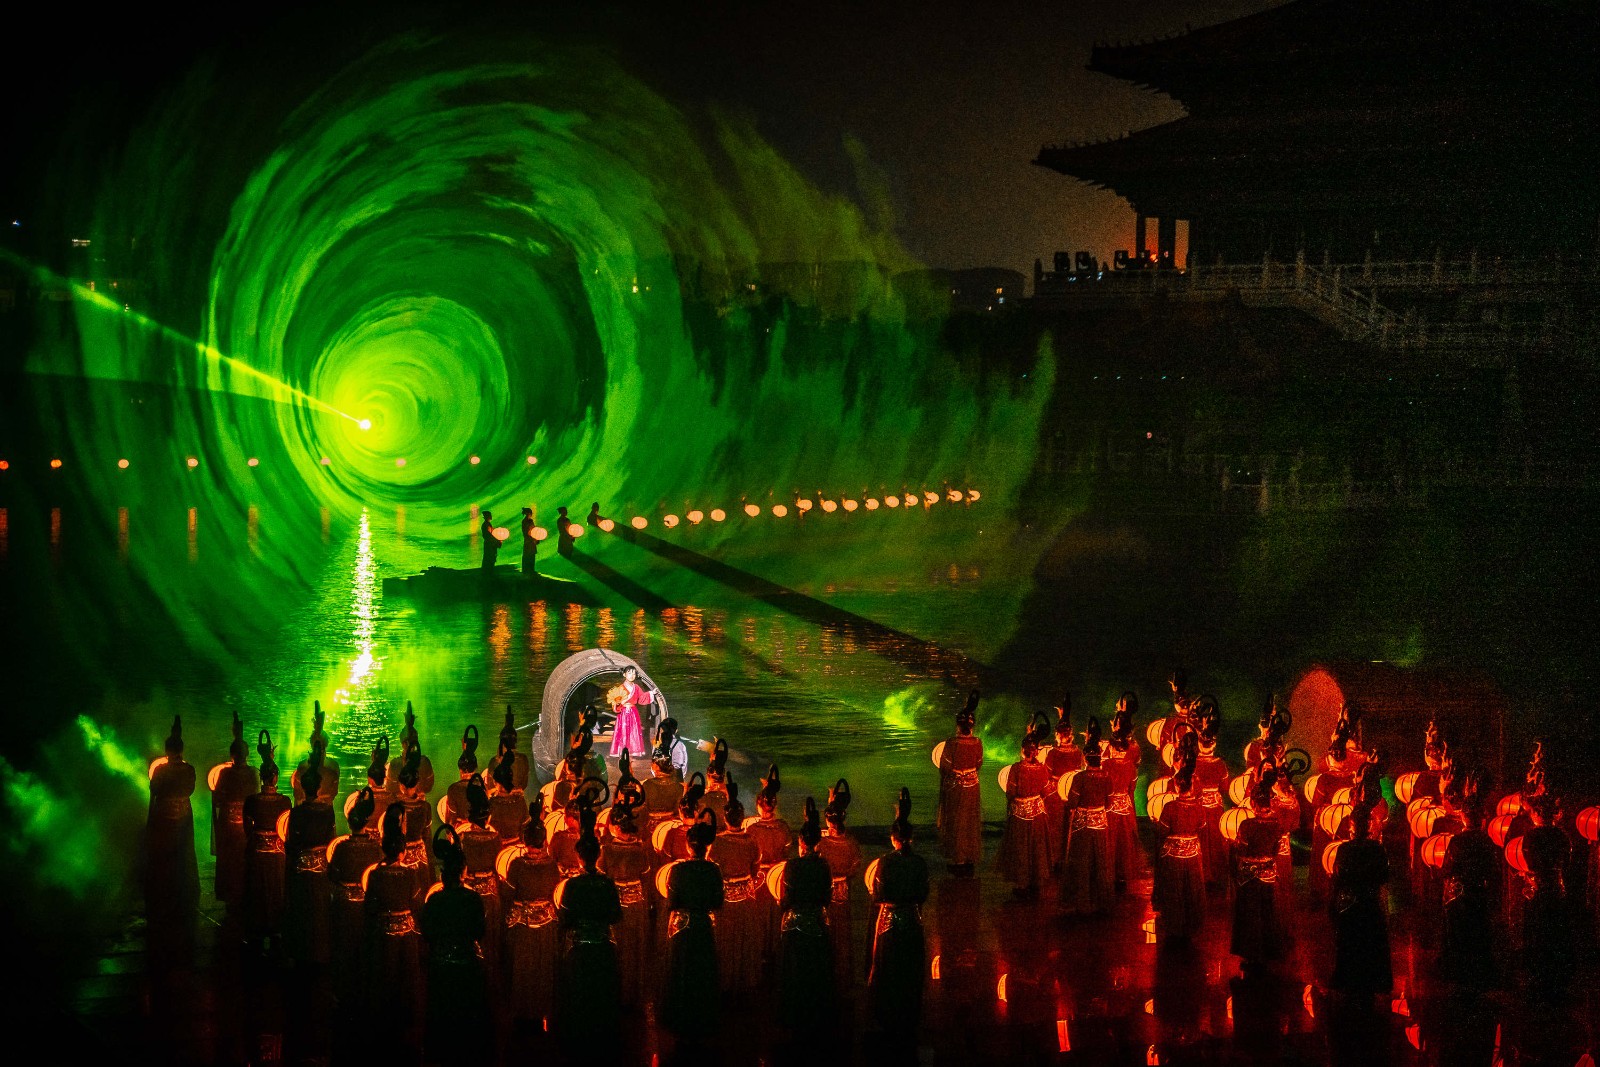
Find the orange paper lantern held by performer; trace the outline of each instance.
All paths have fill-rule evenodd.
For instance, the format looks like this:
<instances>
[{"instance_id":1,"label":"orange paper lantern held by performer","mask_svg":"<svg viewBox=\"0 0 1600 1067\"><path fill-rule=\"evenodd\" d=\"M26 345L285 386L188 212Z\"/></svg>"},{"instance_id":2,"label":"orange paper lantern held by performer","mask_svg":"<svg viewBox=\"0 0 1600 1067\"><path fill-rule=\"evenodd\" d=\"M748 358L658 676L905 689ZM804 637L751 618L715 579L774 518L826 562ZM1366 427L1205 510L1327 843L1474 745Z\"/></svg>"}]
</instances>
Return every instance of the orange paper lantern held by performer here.
<instances>
[{"instance_id":1,"label":"orange paper lantern held by performer","mask_svg":"<svg viewBox=\"0 0 1600 1067\"><path fill-rule=\"evenodd\" d=\"M1419 839L1426 839L1432 835L1435 824L1448 813L1445 808L1437 806L1429 806L1420 809L1410 817L1409 822L1412 834Z\"/></svg>"},{"instance_id":2,"label":"orange paper lantern held by performer","mask_svg":"<svg viewBox=\"0 0 1600 1067\"><path fill-rule=\"evenodd\" d=\"M1336 864L1337 853L1344 842L1336 841L1325 847L1321 859L1323 870L1329 877L1333 876Z\"/></svg>"},{"instance_id":3,"label":"orange paper lantern held by performer","mask_svg":"<svg viewBox=\"0 0 1600 1067\"><path fill-rule=\"evenodd\" d=\"M1223 813L1220 820L1220 832L1226 840L1233 842L1237 840L1239 829L1242 823L1253 816L1247 808L1241 807L1235 807Z\"/></svg>"},{"instance_id":4,"label":"orange paper lantern held by performer","mask_svg":"<svg viewBox=\"0 0 1600 1067\"><path fill-rule=\"evenodd\" d=\"M1420 850L1421 860L1428 866L1439 870L1443 867L1449 844L1454 835L1450 833L1439 833L1431 836L1424 842Z\"/></svg>"},{"instance_id":5,"label":"orange paper lantern held by performer","mask_svg":"<svg viewBox=\"0 0 1600 1067\"><path fill-rule=\"evenodd\" d=\"M1580 836L1589 842L1594 843L1600 840L1600 806L1591 806L1579 812L1575 820L1575 827Z\"/></svg>"},{"instance_id":6,"label":"orange paper lantern held by performer","mask_svg":"<svg viewBox=\"0 0 1600 1067\"><path fill-rule=\"evenodd\" d=\"M1504 854L1508 863L1514 870L1524 874L1528 873L1529 867L1524 852L1525 837L1518 836L1507 843L1504 849Z\"/></svg>"},{"instance_id":7,"label":"orange paper lantern held by performer","mask_svg":"<svg viewBox=\"0 0 1600 1067\"><path fill-rule=\"evenodd\" d=\"M1488 835L1496 846L1501 848L1505 846L1510 829L1515 817L1514 815L1500 815L1488 821L1485 829Z\"/></svg>"},{"instance_id":8,"label":"orange paper lantern held by performer","mask_svg":"<svg viewBox=\"0 0 1600 1067\"><path fill-rule=\"evenodd\" d=\"M1330 837L1337 837L1341 825L1345 819L1351 816L1354 810L1350 804L1329 804L1319 812L1317 818L1318 824L1322 831Z\"/></svg>"},{"instance_id":9,"label":"orange paper lantern held by performer","mask_svg":"<svg viewBox=\"0 0 1600 1067\"><path fill-rule=\"evenodd\" d=\"M1412 801L1416 784L1420 776L1420 772L1409 772L1399 776L1395 781L1394 792L1397 799L1403 804L1409 805Z\"/></svg>"},{"instance_id":10,"label":"orange paper lantern held by performer","mask_svg":"<svg viewBox=\"0 0 1600 1067\"><path fill-rule=\"evenodd\" d=\"M1496 814L1514 816L1521 813L1524 808L1523 800L1520 793L1512 793L1500 799L1497 805Z\"/></svg>"}]
</instances>

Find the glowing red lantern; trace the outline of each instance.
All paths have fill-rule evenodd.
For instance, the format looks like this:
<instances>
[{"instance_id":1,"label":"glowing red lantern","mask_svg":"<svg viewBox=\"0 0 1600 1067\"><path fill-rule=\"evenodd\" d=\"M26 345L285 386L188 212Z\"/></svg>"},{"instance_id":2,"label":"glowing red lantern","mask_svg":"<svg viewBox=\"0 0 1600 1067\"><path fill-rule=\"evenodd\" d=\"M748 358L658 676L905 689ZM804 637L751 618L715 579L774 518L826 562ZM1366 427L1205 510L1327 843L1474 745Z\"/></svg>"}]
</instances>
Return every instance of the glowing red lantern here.
<instances>
[{"instance_id":1,"label":"glowing red lantern","mask_svg":"<svg viewBox=\"0 0 1600 1067\"><path fill-rule=\"evenodd\" d=\"M1449 844L1454 835L1450 833L1439 833L1431 836L1425 840L1420 850L1421 857L1425 865L1438 869L1442 868Z\"/></svg>"},{"instance_id":2,"label":"glowing red lantern","mask_svg":"<svg viewBox=\"0 0 1600 1067\"><path fill-rule=\"evenodd\" d=\"M1434 798L1428 797L1417 797L1407 804L1406 815L1408 821L1417 813L1428 808L1436 805Z\"/></svg>"},{"instance_id":3,"label":"glowing red lantern","mask_svg":"<svg viewBox=\"0 0 1600 1067\"><path fill-rule=\"evenodd\" d=\"M1496 815L1509 815L1514 816L1522 812L1525 807L1520 793L1513 793L1501 798L1497 805Z\"/></svg>"},{"instance_id":4,"label":"glowing red lantern","mask_svg":"<svg viewBox=\"0 0 1600 1067\"><path fill-rule=\"evenodd\" d=\"M1394 792L1397 799L1403 804L1411 803L1416 783L1421 772L1409 772L1400 776L1395 780Z\"/></svg>"},{"instance_id":5,"label":"glowing red lantern","mask_svg":"<svg viewBox=\"0 0 1600 1067\"><path fill-rule=\"evenodd\" d=\"M1331 803L1336 804L1352 804L1352 788L1347 786L1334 791L1331 798Z\"/></svg>"},{"instance_id":6,"label":"glowing red lantern","mask_svg":"<svg viewBox=\"0 0 1600 1067\"><path fill-rule=\"evenodd\" d=\"M770 869L765 881L765 885L769 894L774 901L782 901L782 886L784 873L787 861L780 861Z\"/></svg>"},{"instance_id":7,"label":"glowing red lantern","mask_svg":"<svg viewBox=\"0 0 1600 1067\"><path fill-rule=\"evenodd\" d=\"M1500 815L1490 819L1485 828L1488 835L1497 847L1504 847L1515 816L1509 815Z\"/></svg>"},{"instance_id":8,"label":"glowing red lantern","mask_svg":"<svg viewBox=\"0 0 1600 1067\"><path fill-rule=\"evenodd\" d=\"M668 898L670 876L672 870L680 861L671 861L659 868L654 876L654 884L660 896L664 899Z\"/></svg>"},{"instance_id":9,"label":"glowing red lantern","mask_svg":"<svg viewBox=\"0 0 1600 1067\"><path fill-rule=\"evenodd\" d=\"M1153 821L1159 821L1166 805L1171 798L1171 794L1163 794L1150 799L1147 804L1147 815Z\"/></svg>"},{"instance_id":10,"label":"glowing red lantern","mask_svg":"<svg viewBox=\"0 0 1600 1067\"><path fill-rule=\"evenodd\" d=\"M1236 807L1223 813L1220 822L1221 835L1227 840L1231 842L1237 841L1238 834L1242 823L1253 816L1248 810L1242 807Z\"/></svg>"},{"instance_id":11,"label":"glowing red lantern","mask_svg":"<svg viewBox=\"0 0 1600 1067\"><path fill-rule=\"evenodd\" d=\"M223 770L231 764L226 762L215 766L208 772L207 779L208 788L214 793L217 787L217 783Z\"/></svg>"},{"instance_id":12,"label":"glowing red lantern","mask_svg":"<svg viewBox=\"0 0 1600 1067\"><path fill-rule=\"evenodd\" d=\"M1228 795L1233 804L1238 807L1244 807L1250 786L1249 774L1241 774L1230 781L1228 788Z\"/></svg>"},{"instance_id":13,"label":"glowing red lantern","mask_svg":"<svg viewBox=\"0 0 1600 1067\"><path fill-rule=\"evenodd\" d=\"M1445 808L1437 806L1429 806L1418 811L1410 817L1409 824L1412 834L1419 839L1425 839L1432 835L1435 824L1448 813Z\"/></svg>"},{"instance_id":14,"label":"glowing red lantern","mask_svg":"<svg viewBox=\"0 0 1600 1067\"><path fill-rule=\"evenodd\" d=\"M1057 784L1057 792L1058 798L1064 802L1069 799L1072 783L1078 771L1075 770L1062 775Z\"/></svg>"},{"instance_id":15,"label":"glowing red lantern","mask_svg":"<svg viewBox=\"0 0 1600 1067\"><path fill-rule=\"evenodd\" d=\"M1168 743L1162 747L1161 754L1163 762L1166 766L1175 768L1176 749L1174 744Z\"/></svg>"},{"instance_id":16,"label":"glowing red lantern","mask_svg":"<svg viewBox=\"0 0 1600 1067\"><path fill-rule=\"evenodd\" d=\"M866 867L863 878L866 887L869 893L875 889L879 867L880 859L874 859Z\"/></svg>"},{"instance_id":17,"label":"glowing red lantern","mask_svg":"<svg viewBox=\"0 0 1600 1067\"><path fill-rule=\"evenodd\" d=\"M1153 719L1147 726L1146 733L1147 742L1152 745L1159 745L1162 732L1164 728L1164 718Z\"/></svg>"},{"instance_id":18,"label":"glowing red lantern","mask_svg":"<svg viewBox=\"0 0 1600 1067\"><path fill-rule=\"evenodd\" d=\"M1319 773L1310 775L1306 778L1302 785L1302 793L1308 803L1315 803L1315 796L1321 776Z\"/></svg>"},{"instance_id":19,"label":"glowing red lantern","mask_svg":"<svg viewBox=\"0 0 1600 1067\"><path fill-rule=\"evenodd\" d=\"M1331 804L1324 807L1318 812L1317 819L1318 826L1330 837L1336 837L1344 820L1352 815L1354 808L1348 804Z\"/></svg>"},{"instance_id":20,"label":"glowing red lantern","mask_svg":"<svg viewBox=\"0 0 1600 1067\"><path fill-rule=\"evenodd\" d=\"M934 746L931 754L933 763L936 768L940 767L943 753L945 749L946 742L940 742Z\"/></svg>"},{"instance_id":21,"label":"glowing red lantern","mask_svg":"<svg viewBox=\"0 0 1600 1067\"><path fill-rule=\"evenodd\" d=\"M1172 776L1165 776L1152 780L1147 787L1146 797L1148 801L1154 801L1157 797L1174 794L1175 786Z\"/></svg>"},{"instance_id":22,"label":"glowing red lantern","mask_svg":"<svg viewBox=\"0 0 1600 1067\"><path fill-rule=\"evenodd\" d=\"M1338 851L1344 842L1340 841L1335 841L1326 846L1321 857L1322 866L1326 874L1331 877L1335 871Z\"/></svg>"},{"instance_id":23,"label":"glowing red lantern","mask_svg":"<svg viewBox=\"0 0 1600 1067\"><path fill-rule=\"evenodd\" d=\"M1575 820L1575 826L1579 835L1589 842L1594 843L1600 838L1600 806L1591 806L1580 811Z\"/></svg>"},{"instance_id":24,"label":"glowing red lantern","mask_svg":"<svg viewBox=\"0 0 1600 1067\"><path fill-rule=\"evenodd\" d=\"M1507 843L1504 849L1504 854L1508 863L1512 868L1520 873L1527 873L1529 868L1525 854L1524 837L1518 836Z\"/></svg>"},{"instance_id":25,"label":"glowing red lantern","mask_svg":"<svg viewBox=\"0 0 1600 1067\"><path fill-rule=\"evenodd\" d=\"M278 817L275 826L277 835L280 841L286 841L288 832L290 811L286 810Z\"/></svg>"},{"instance_id":26,"label":"glowing red lantern","mask_svg":"<svg viewBox=\"0 0 1600 1067\"><path fill-rule=\"evenodd\" d=\"M527 846L521 844L507 845L497 855L495 867L499 877L505 880L509 880L510 865L520 856L527 852Z\"/></svg>"},{"instance_id":27,"label":"glowing red lantern","mask_svg":"<svg viewBox=\"0 0 1600 1067\"><path fill-rule=\"evenodd\" d=\"M1000 769L997 775L997 779L1002 792L1006 792L1008 788L1009 777L1011 770L1011 765L1009 764Z\"/></svg>"}]
</instances>

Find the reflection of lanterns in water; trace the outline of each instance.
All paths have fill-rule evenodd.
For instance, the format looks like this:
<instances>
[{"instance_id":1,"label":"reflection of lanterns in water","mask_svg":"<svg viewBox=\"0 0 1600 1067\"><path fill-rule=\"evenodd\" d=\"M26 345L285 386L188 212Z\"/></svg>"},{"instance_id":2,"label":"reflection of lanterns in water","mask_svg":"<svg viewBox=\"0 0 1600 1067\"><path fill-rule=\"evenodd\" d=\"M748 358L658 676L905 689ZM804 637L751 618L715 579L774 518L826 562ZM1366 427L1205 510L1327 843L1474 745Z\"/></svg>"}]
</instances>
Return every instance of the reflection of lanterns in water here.
<instances>
[{"instance_id":1,"label":"reflection of lanterns in water","mask_svg":"<svg viewBox=\"0 0 1600 1067\"><path fill-rule=\"evenodd\" d=\"M1413 797L1414 789L1420 773L1413 771L1401 775L1396 778L1394 786L1394 794L1401 804L1411 804Z\"/></svg>"},{"instance_id":2,"label":"reflection of lanterns in water","mask_svg":"<svg viewBox=\"0 0 1600 1067\"><path fill-rule=\"evenodd\" d=\"M1423 861L1427 866L1435 868L1442 868L1449 844L1454 835L1450 833L1439 833L1431 836L1424 842L1420 851Z\"/></svg>"},{"instance_id":3,"label":"reflection of lanterns in water","mask_svg":"<svg viewBox=\"0 0 1600 1067\"><path fill-rule=\"evenodd\" d=\"M499 541L504 542L509 538L510 532L508 528L504 527L493 527L492 532L493 536Z\"/></svg>"},{"instance_id":4,"label":"reflection of lanterns in water","mask_svg":"<svg viewBox=\"0 0 1600 1067\"><path fill-rule=\"evenodd\" d=\"M787 516L788 512L787 506L783 504L772 505L771 512L775 517L782 518Z\"/></svg>"},{"instance_id":5,"label":"reflection of lanterns in water","mask_svg":"<svg viewBox=\"0 0 1600 1067\"><path fill-rule=\"evenodd\" d=\"M645 529L648 525L648 520L642 516L635 516L630 523L633 528L640 530Z\"/></svg>"},{"instance_id":6,"label":"reflection of lanterns in water","mask_svg":"<svg viewBox=\"0 0 1600 1067\"><path fill-rule=\"evenodd\" d=\"M898 496L894 495L887 495L884 499L885 506L891 509L899 508L900 500Z\"/></svg>"},{"instance_id":7,"label":"reflection of lanterns in water","mask_svg":"<svg viewBox=\"0 0 1600 1067\"><path fill-rule=\"evenodd\" d=\"M753 518L760 515L761 509L758 505L752 503L744 505L743 509L746 515Z\"/></svg>"},{"instance_id":8,"label":"reflection of lanterns in water","mask_svg":"<svg viewBox=\"0 0 1600 1067\"><path fill-rule=\"evenodd\" d=\"M669 514L663 518L663 524L668 528L675 528L679 522L678 516L674 514Z\"/></svg>"},{"instance_id":9,"label":"reflection of lanterns in water","mask_svg":"<svg viewBox=\"0 0 1600 1067\"><path fill-rule=\"evenodd\" d=\"M1237 841L1239 830L1243 822L1253 816L1248 810L1242 807L1235 807L1223 813L1220 820L1220 831L1222 836L1230 842Z\"/></svg>"},{"instance_id":10,"label":"reflection of lanterns in water","mask_svg":"<svg viewBox=\"0 0 1600 1067\"><path fill-rule=\"evenodd\" d=\"M726 517L726 512L719 508L715 508L710 513L711 520L715 522L722 522Z\"/></svg>"}]
</instances>

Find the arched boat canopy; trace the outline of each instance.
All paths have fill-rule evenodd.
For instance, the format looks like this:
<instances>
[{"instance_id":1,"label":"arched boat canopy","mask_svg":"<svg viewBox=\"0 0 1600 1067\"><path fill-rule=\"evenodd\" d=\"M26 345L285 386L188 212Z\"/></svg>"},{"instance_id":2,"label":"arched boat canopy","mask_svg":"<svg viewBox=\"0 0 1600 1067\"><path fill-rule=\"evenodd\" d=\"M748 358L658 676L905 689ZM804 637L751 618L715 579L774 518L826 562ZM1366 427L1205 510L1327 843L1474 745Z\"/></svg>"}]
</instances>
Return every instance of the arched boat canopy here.
<instances>
[{"instance_id":1,"label":"arched boat canopy","mask_svg":"<svg viewBox=\"0 0 1600 1067\"><path fill-rule=\"evenodd\" d=\"M1385 663L1342 662L1312 665L1301 674L1291 690L1287 706L1292 719L1288 739L1291 748L1302 748L1311 758L1313 771L1319 767L1343 704L1349 700L1359 709L1364 746L1382 753L1385 774L1394 775L1424 768L1423 749L1428 719L1436 719L1441 735L1463 766L1475 766L1499 773L1502 768L1506 704L1500 690L1486 673L1476 669L1411 668Z\"/></svg>"},{"instance_id":2,"label":"arched boat canopy","mask_svg":"<svg viewBox=\"0 0 1600 1067\"><path fill-rule=\"evenodd\" d=\"M533 757L547 782L553 777L556 765L566 755L569 736L577 725L583 687L591 683L605 689L622 680L623 673L629 666L637 670L639 684L651 692L653 697L644 725L647 742L653 730L653 724L669 714L664 696L645 670L634 660L611 649L593 648L575 653L556 666L545 683L542 699L540 720L532 742ZM647 753L635 756L648 759Z\"/></svg>"}]
</instances>

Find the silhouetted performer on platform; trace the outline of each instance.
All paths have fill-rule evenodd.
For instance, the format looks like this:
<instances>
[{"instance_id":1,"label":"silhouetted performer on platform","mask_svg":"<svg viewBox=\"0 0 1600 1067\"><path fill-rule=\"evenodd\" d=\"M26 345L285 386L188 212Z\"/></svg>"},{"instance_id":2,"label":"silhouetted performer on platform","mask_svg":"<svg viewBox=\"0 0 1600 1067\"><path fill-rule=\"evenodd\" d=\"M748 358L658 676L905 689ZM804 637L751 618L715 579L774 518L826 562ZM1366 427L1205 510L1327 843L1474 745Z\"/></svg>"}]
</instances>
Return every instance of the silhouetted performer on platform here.
<instances>
[{"instance_id":1,"label":"silhouetted performer on platform","mask_svg":"<svg viewBox=\"0 0 1600 1067\"><path fill-rule=\"evenodd\" d=\"M706 858L708 849L716 839L716 818L713 812L701 811L686 837L691 858L673 866L668 876L669 938L669 963L662 1009L663 1025L685 1038L706 1037L716 1030L720 997L718 959L711 912L721 909L724 902L724 886L718 866Z\"/></svg>"},{"instance_id":2,"label":"silhouetted performer on platform","mask_svg":"<svg viewBox=\"0 0 1600 1067\"><path fill-rule=\"evenodd\" d=\"M500 543L494 532L494 525L492 521L492 512L485 510L482 514L482 524L480 528L483 544L483 551L481 567L484 571L491 571L496 564Z\"/></svg>"},{"instance_id":3,"label":"silhouetted performer on platform","mask_svg":"<svg viewBox=\"0 0 1600 1067\"><path fill-rule=\"evenodd\" d=\"M426 1056L431 1061L446 1064L483 1063L492 1051L493 1021L491 1017L485 956L480 946L486 934L486 918L482 895L463 884L463 875L469 863L452 827L440 827L433 837L433 848L441 867L441 883L431 889L422 907L419 927L426 946Z\"/></svg>"},{"instance_id":4,"label":"silhouetted performer on platform","mask_svg":"<svg viewBox=\"0 0 1600 1067\"><path fill-rule=\"evenodd\" d=\"M522 510L521 528L522 538L522 550L521 573L525 576L537 575L537 553L538 541L533 534L536 527L533 509L525 506Z\"/></svg>"},{"instance_id":5,"label":"silhouetted performer on platform","mask_svg":"<svg viewBox=\"0 0 1600 1067\"><path fill-rule=\"evenodd\" d=\"M183 760L182 720L175 715L169 736L165 742L165 755L149 769L150 799L145 833L144 880L147 919L152 927L166 927L175 930L192 924L197 916L200 885L196 858L191 797L197 785L195 768Z\"/></svg>"},{"instance_id":6,"label":"silhouetted performer on platform","mask_svg":"<svg viewBox=\"0 0 1600 1067\"><path fill-rule=\"evenodd\" d=\"M248 750L243 737L243 724L235 712L232 719L233 738L230 747L230 760L212 773L212 821L211 850L216 859L215 896L226 904L230 914L235 913L243 898L245 853L247 848L243 812L245 799L260 789L257 771L248 763Z\"/></svg>"},{"instance_id":7,"label":"silhouetted performer on platform","mask_svg":"<svg viewBox=\"0 0 1600 1067\"><path fill-rule=\"evenodd\" d=\"M585 521L591 527L598 528L600 522L602 517L600 513L600 506L598 502L593 502Z\"/></svg>"},{"instance_id":8,"label":"silhouetted performer on platform","mask_svg":"<svg viewBox=\"0 0 1600 1067\"><path fill-rule=\"evenodd\" d=\"M869 891L877 907L869 982L869 996L874 1019L885 1031L899 1035L915 1034L920 1020L924 985L925 943L920 910L929 895L929 876L925 860L911 849L910 792L902 786L890 835L894 851L878 860Z\"/></svg>"},{"instance_id":9,"label":"silhouetted performer on platform","mask_svg":"<svg viewBox=\"0 0 1600 1067\"><path fill-rule=\"evenodd\" d=\"M558 510L557 526L558 532L558 553L564 557L571 557L575 540L571 529L573 525L568 516L568 508L562 505Z\"/></svg>"},{"instance_id":10,"label":"silhouetted performer on platform","mask_svg":"<svg viewBox=\"0 0 1600 1067\"><path fill-rule=\"evenodd\" d=\"M945 741L937 751L941 782L937 819L942 848L950 867L969 872L981 855L981 803L978 773L983 761L982 743L973 733L979 693L973 689L955 719L957 733Z\"/></svg>"},{"instance_id":11,"label":"silhouetted performer on platform","mask_svg":"<svg viewBox=\"0 0 1600 1067\"><path fill-rule=\"evenodd\" d=\"M832 895L832 875L818 848L822 834L818 811L812 798L806 798L805 815L799 834L799 857L787 861L782 871L779 910L781 915L778 994L781 1019L793 1038L808 1044L822 1042L837 1029L834 976L830 933L825 914Z\"/></svg>"},{"instance_id":12,"label":"silhouetted performer on platform","mask_svg":"<svg viewBox=\"0 0 1600 1067\"><path fill-rule=\"evenodd\" d=\"M616 884L597 869L601 848L596 832L594 793L580 793L579 817L580 827L574 848L580 864L580 872L559 884L555 893L557 913L565 941L557 986L557 1017L562 1039L573 1051L616 1029L621 978L611 928L623 918Z\"/></svg>"}]
</instances>

